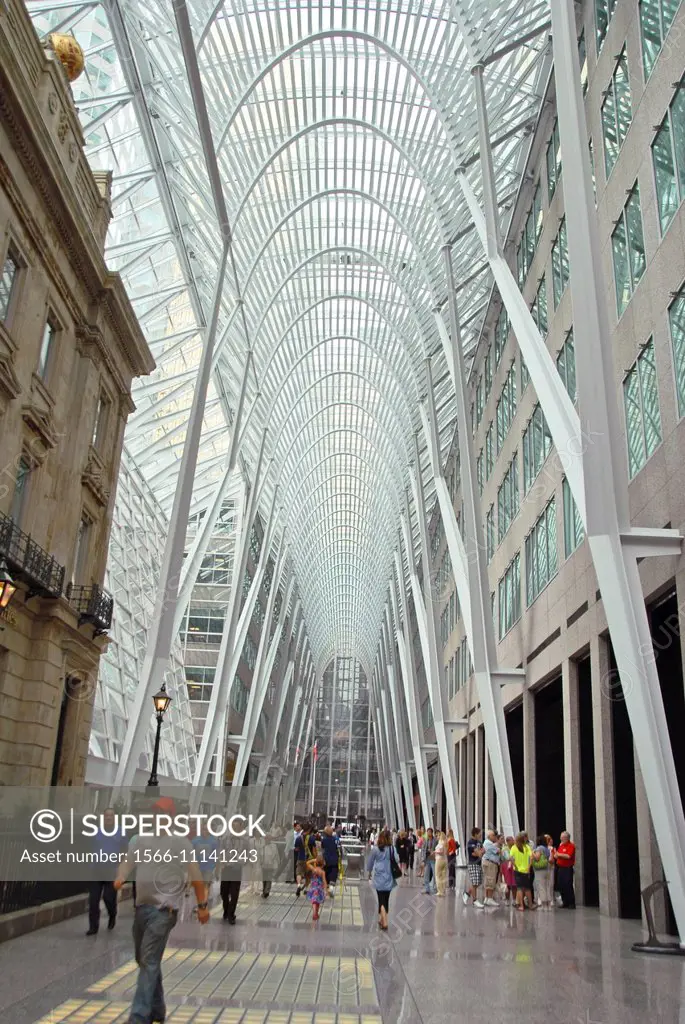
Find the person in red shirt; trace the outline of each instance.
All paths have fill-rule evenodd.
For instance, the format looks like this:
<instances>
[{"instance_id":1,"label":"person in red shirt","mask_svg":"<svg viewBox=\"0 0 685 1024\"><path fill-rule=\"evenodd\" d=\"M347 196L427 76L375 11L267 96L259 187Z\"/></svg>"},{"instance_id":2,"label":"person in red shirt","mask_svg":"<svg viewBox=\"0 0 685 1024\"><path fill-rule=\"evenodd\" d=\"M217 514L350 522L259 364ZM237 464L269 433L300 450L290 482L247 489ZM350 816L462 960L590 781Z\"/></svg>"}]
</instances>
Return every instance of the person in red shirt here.
<instances>
[{"instance_id":1,"label":"person in red shirt","mask_svg":"<svg viewBox=\"0 0 685 1024\"><path fill-rule=\"evenodd\" d=\"M567 909L576 909L574 886L575 845L571 841L570 833L566 831L561 833L560 843L556 851L557 879L558 888L562 898L563 907Z\"/></svg>"},{"instance_id":2,"label":"person in red shirt","mask_svg":"<svg viewBox=\"0 0 685 1024\"><path fill-rule=\"evenodd\" d=\"M456 891L456 862L459 845L454 836L453 830L449 829L447 835L447 858L448 868L449 888Z\"/></svg>"}]
</instances>

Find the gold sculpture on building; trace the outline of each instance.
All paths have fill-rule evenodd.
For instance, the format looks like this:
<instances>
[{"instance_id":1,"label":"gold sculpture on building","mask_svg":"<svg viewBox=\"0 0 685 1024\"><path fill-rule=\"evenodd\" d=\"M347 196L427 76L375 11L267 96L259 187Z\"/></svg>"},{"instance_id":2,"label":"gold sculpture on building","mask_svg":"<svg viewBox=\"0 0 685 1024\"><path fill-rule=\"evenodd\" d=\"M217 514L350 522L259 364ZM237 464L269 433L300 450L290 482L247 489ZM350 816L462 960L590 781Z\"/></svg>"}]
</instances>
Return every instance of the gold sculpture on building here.
<instances>
[{"instance_id":1,"label":"gold sculpture on building","mask_svg":"<svg viewBox=\"0 0 685 1024\"><path fill-rule=\"evenodd\" d=\"M83 49L72 35L56 33L50 33L47 38L46 43L54 52L62 64L70 82L74 82L84 70L85 60Z\"/></svg>"}]
</instances>

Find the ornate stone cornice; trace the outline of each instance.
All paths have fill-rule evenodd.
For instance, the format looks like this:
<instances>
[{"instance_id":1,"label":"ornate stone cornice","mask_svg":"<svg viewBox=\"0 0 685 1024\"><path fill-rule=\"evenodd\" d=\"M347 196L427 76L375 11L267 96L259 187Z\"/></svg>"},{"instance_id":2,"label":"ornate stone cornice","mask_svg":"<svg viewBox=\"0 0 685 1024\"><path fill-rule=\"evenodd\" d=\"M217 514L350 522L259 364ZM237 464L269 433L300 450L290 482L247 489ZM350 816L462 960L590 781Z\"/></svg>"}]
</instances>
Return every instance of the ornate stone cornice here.
<instances>
[{"instance_id":1,"label":"ornate stone cornice","mask_svg":"<svg viewBox=\"0 0 685 1024\"><path fill-rule=\"evenodd\" d=\"M48 210L53 244L46 238L43 220L38 221L22 198L5 161L0 157L0 181L20 214L27 232L76 322L80 321L84 304L82 297L75 295L57 264L53 251L67 257L87 294L86 306L98 301L100 316L105 316L133 377L149 373L155 365L119 275L108 272L94 228L99 218L105 216L110 206L105 182L96 183L82 149L82 135L68 85L61 66L43 51L21 0L8 0L8 18L0 20L0 118L14 150L19 157L33 186ZM60 139L60 111L65 114L67 129ZM60 152L64 145L67 149L67 157ZM41 98L47 110L41 111ZM47 119L55 122L51 129Z\"/></svg>"}]
</instances>

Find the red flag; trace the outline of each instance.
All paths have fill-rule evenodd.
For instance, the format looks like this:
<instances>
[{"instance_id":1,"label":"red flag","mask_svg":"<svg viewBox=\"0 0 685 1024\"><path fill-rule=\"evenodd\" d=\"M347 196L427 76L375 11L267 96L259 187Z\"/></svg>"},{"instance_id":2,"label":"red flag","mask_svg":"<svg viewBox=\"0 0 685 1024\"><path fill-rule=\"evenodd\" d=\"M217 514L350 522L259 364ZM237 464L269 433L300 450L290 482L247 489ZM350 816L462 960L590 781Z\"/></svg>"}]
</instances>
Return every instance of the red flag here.
<instances>
[{"instance_id":1,"label":"red flag","mask_svg":"<svg viewBox=\"0 0 685 1024\"><path fill-rule=\"evenodd\" d=\"M312 753L313 753L313 759L315 763L318 759L318 740L315 740Z\"/></svg>"}]
</instances>

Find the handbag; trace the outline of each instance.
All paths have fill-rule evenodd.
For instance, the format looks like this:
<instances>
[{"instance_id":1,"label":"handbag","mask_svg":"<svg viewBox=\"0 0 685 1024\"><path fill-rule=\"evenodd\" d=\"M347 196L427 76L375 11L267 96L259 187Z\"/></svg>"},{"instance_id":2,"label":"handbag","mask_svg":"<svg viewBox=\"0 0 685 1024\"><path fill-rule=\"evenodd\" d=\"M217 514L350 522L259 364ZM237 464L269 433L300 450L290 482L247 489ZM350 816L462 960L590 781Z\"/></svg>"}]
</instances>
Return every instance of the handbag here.
<instances>
[{"instance_id":1,"label":"handbag","mask_svg":"<svg viewBox=\"0 0 685 1024\"><path fill-rule=\"evenodd\" d=\"M391 847L390 858L390 862L391 872L393 879L397 879L402 877L402 871L400 867L395 858L394 852Z\"/></svg>"}]
</instances>

